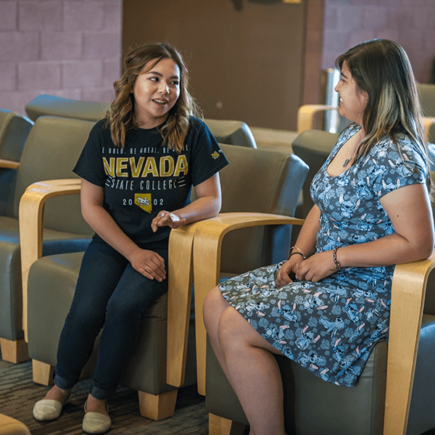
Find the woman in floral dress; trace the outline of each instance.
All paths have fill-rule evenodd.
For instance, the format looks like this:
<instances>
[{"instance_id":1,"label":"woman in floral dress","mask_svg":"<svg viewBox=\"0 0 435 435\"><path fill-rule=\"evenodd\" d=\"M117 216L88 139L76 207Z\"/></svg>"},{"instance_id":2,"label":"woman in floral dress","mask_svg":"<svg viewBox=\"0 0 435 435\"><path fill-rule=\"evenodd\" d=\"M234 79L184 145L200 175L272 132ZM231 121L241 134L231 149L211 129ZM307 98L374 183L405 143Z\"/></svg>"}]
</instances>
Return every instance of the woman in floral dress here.
<instances>
[{"instance_id":1,"label":"woman in floral dress","mask_svg":"<svg viewBox=\"0 0 435 435\"><path fill-rule=\"evenodd\" d=\"M354 387L375 343L388 338L392 278L395 264L424 259L431 255L433 248L433 228L429 194L428 161L414 77L408 58L402 47L389 40L373 40L356 46L336 60L341 72L341 79L335 90L340 94L340 114L353 122L340 136L330 155L311 183L311 194L315 204L306 219L295 246L291 248L288 261L255 270L224 282L210 292L204 304L205 323L215 354L240 401L251 427L251 434L284 434L282 383L279 370L273 354L284 355L326 381L342 386Z\"/></svg>"}]
</instances>

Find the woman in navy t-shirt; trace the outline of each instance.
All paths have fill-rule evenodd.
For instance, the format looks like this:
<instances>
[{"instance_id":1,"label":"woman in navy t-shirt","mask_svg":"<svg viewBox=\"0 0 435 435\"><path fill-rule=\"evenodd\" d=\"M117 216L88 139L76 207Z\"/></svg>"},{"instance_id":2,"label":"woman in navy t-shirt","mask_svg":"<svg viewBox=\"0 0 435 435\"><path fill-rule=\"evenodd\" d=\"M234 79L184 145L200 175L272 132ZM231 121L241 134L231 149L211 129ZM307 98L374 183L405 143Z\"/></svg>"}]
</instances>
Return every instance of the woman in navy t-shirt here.
<instances>
[{"instance_id":1,"label":"woman in navy t-shirt","mask_svg":"<svg viewBox=\"0 0 435 435\"><path fill-rule=\"evenodd\" d=\"M141 316L152 303L167 291L167 266L169 230L185 224L216 215L221 208L221 193L218 173L228 162L205 124L194 116L197 112L195 104L187 90L187 70L179 53L168 44L151 44L134 49L126 56L124 74L114 85L116 96L106 117L95 125L74 170L82 178L81 203L83 216L96 233L84 256L72 305L60 337L54 380L55 384L44 399L35 404L33 414L37 420L52 420L57 418L92 351L96 337L104 324L92 388L86 402L83 428L86 433L102 433L108 430L111 424L106 402L107 398L116 388L122 372L135 349ZM190 203L190 192L193 184L197 199Z\"/></svg>"}]
</instances>

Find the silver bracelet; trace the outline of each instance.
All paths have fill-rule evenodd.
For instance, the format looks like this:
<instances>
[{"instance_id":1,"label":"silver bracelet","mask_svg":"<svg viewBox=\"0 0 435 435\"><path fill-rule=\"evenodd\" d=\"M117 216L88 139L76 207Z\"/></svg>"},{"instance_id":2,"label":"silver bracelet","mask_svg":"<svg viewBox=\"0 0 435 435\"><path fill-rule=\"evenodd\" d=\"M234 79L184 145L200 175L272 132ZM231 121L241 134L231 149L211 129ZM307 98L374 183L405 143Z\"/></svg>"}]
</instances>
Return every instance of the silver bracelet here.
<instances>
[{"instance_id":1,"label":"silver bracelet","mask_svg":"<svg viewBox=\"0 0 435 435\"><path fill-rule=\"evenodd\" d=\"M339 248L340 247L335 247L333 250L333 261L335 265L335 267L330 269L330 271L336 271L340 269L341 267L341 266L337 259L337 251Z\"/></svg>"}]
</instances>

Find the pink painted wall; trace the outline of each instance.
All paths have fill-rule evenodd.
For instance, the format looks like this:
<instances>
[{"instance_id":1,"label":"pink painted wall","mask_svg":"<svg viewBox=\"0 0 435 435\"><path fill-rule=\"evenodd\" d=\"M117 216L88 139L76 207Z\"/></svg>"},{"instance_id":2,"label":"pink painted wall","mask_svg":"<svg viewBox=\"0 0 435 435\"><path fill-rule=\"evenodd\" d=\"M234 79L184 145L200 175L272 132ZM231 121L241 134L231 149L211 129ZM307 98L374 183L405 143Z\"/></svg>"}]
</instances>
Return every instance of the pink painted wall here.
<instances>
[{"instance_id":1,"label":"pink painted wall","mask_svg":"<svg viewBox=\"0 0 435 435\"><path fill-rule=\"evenodd\" d=\"M427 84L432 60L435 56L435 0L324 0L324 8L322 60L321 64L323 69L333 67L335 58L357 44L369 39L378 38L391 39L403 46L409 56L417 81Z\"/></svg>"},{"instance_id":2,"label":"pink painted wall","mask_svg":"<svg viewBox=\"0 0 435 435\"><path fill-rule=\"evenodd\" d=\"M112 83L120 76L120 65L122 0L0 0L0 107L24 113L24 106L41 92L76 99L104 102L110 102L113 97ZM321 102L320 69L332 67L337 56L358 43L375 37L392 39L402 44L409 54L418 82L428 82L431 61L435 55L435 0L304 0L306 4L306 16L303 103Z\"/></svg>"},{"instance_id":3,"label":"pink painted wall","mask_svg":"<svg viewBox=\"0 0 435 435\"><path fill-rule=\"evenodd\" d=\"M0 0L0 107L25 114L25 105L38 95L44 93L75 99L102 102L110 102L113 97L113 82L119 77L120 71L121 26L122 0L100 0L88 1L78 0L48 1Z\"/></svg>"}]
</instances>

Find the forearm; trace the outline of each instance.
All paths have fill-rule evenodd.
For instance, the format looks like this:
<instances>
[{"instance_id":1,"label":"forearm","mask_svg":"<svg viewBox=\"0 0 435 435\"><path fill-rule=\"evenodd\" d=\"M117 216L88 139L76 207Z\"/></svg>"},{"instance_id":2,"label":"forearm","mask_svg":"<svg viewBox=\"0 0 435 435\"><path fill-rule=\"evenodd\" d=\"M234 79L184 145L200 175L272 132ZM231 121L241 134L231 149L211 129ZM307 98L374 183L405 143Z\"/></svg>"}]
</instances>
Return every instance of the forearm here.
<instances>
[{"instance_id":1,"label":"forearm","mask_svg":"<svg viewBox=\"0 0 435 435\"><path fill-rule=\"evenodd\" d=\"M377 267L410 262L424 259L429 257L432 252L432 248L430 244L415 243L406 239L397 233L395 233L371 242L351 245L339 248L337 252L337 260L342 267Z\"/></svg>"},{"instance_id":2,"label":"forearm","mask_svg":"<svg viewBox=\"0 0 435 435\"><path fill-rule=\"evenodd\" d=\"M102 239L130 261L131 256L139 249L138 247L121 229L106 210L101 205L92 205L81 209L85 220L91 227Z\"/></svg>"},{"instance_id":3,"label":"forearm","mask_svg":"<svg viewBox=\"0 0 435 435\"><path fill-rule=\"evenodd\" d=\"M172 212L182 219L186 219L185 224L194 222L212 217L218 214L221 208L221 202L220 197L216 198L212 196L205 196L197 199L185 207Z\"/></svg>"},{"instance_id":4,"label":"forearm","mask_svg":"<svg viewBox=\"0 0 435 435\"><path fill-rule=\"evenodd\" d=\"M314 253L316 249L316 242L317 234L320 229L320 225L319 221L320 215L320 211L318 207L314 205L307 216L301 230L295 245L303 252L306 257L308 257Z\"/></svg>"}]
</instances>

